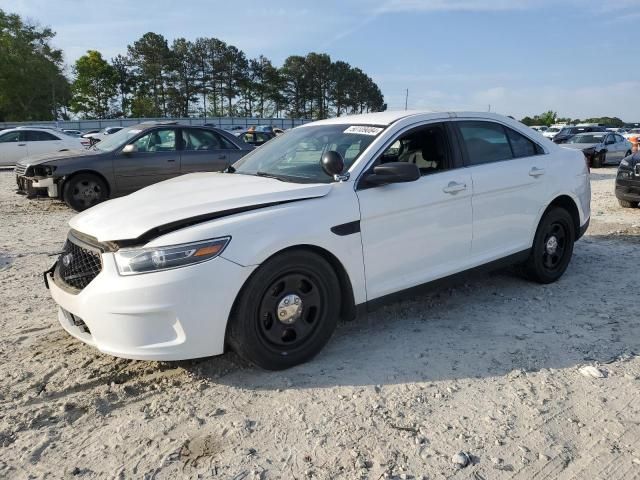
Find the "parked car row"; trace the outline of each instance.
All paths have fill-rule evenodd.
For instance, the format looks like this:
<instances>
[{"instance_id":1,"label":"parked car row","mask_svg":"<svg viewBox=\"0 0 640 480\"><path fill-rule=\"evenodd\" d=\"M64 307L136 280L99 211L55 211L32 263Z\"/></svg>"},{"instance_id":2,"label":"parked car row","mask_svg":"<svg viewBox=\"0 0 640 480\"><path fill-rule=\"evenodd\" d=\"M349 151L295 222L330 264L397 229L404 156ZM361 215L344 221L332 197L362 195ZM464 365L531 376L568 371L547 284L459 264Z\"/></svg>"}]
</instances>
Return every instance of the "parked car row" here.
<instances>
[{"instance_id":1,"label":"parked car row","mask_svg":"<svg viewBox=\"0 0 640 480\"><path fill-rule=\"evenodd\" d=\"M223 170L254 148L228 132L209 127L196 127L154 122L124 128L118 132L111 134L88 150L65 151L27 157L17 162L15 172L19 191L31 195L46 193L49 197L61 199L74 210L81 211L107 199L127 194L154 183L186 173Z\"/></svg>"}]
</instances>

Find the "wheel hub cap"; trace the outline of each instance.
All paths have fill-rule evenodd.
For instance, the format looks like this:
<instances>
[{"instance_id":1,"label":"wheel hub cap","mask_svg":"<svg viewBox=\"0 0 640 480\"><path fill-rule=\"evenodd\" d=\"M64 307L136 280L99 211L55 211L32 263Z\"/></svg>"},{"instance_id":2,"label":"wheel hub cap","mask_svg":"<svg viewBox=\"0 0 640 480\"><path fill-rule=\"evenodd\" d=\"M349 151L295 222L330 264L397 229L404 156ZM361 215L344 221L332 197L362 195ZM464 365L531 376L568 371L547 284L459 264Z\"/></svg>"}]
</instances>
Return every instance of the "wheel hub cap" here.
<instances>
[{"instance_id":1,"label":"wheel hub cap","mask_svg":"<svg viewBox=\"0 0 640 480\"><path fill-rule=\"evenodd\" d=\"M558 248L558 241L556 237L552 236L547 240L546 245L546 250L547 254L551 255L555 254Z\"/></svg>"},{"instance_id":2,"label":"wheel hub cap","mask_svg":"<svg viewBox=\"0 0 640 480\"><path fill-rule=\"evenodd\" d=\"M285 324L292 324L301 317L303 308L303 303L300 297L294 294L288 294L283 297L278 304L277 309L277 317L279 321Z\"/></svg>"}]
</instances>

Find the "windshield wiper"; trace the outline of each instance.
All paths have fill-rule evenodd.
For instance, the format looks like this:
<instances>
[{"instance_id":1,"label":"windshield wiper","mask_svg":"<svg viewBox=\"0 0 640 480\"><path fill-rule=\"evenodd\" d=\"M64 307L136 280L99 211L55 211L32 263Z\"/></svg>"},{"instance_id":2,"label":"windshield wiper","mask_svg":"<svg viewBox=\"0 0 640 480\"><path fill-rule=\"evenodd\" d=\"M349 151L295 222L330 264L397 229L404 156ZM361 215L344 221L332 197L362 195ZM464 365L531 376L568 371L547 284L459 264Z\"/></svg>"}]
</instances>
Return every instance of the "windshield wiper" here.
<instances>
[{"instance_id":1,"label":"windshield wiper","mask_svg":"<svg viewBox=\"0 0 640 480\"><path fill-rule=\"evenodd\" d=\"M283 178L274 174L267 173L267 172L258 171L254 174L257 176L263 177L276 179L280 181L285 181Z\"/></svg>"}]
</instances>

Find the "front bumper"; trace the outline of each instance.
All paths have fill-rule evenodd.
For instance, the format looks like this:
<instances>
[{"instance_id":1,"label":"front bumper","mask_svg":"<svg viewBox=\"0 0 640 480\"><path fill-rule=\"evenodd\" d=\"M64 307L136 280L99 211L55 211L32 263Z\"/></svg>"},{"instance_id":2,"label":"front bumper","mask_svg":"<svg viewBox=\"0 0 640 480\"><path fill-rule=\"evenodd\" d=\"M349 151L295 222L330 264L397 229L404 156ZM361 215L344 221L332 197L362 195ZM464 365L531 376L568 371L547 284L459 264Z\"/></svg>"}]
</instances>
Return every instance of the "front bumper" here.
<instances>
[{"instance_id":1,"label":"front bumper","mask_svg":"<svg viewBox=\"0 0 640 480\"><path fill-rule=\"evenodd\" d=\"M113 254L105 252L102 256L103 270L78 294L58 284L50 272L45 275L52 297L59 306L58 320L69 334L107 354L130 359L149 360L179 360L223 354L227 321L237 294L255 267L242 267L221 257L196 265L164 271L124 277L118 274Z\"/></svg>"},{"instance_id":2,"label":"front bumper","mask_svg":"<svg viewBox=\"0 0 640 480\"><path fill-rule=\"evenodd\" d=\"M54 178L35 178L16 175L16 181L19 192L23 192L29 195L37 195L45 190L49 198L57 198L59 195L58 184Z\"/></svg>"}]
</instances>

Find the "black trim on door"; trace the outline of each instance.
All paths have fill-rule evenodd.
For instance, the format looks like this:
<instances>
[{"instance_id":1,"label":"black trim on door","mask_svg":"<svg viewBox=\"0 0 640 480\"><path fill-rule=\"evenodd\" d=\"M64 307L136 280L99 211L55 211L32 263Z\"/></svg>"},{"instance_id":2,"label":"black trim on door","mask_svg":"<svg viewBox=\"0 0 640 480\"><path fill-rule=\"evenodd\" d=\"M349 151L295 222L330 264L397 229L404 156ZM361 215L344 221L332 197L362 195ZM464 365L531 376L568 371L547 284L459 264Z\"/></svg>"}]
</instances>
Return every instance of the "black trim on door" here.
<instances>
[{"instance_id":1,"label":"black trim on door","mask_svg":"<svg viewBox=\"0 0 640 480\"><path fill-rule=\"evenodd\" d=\"M389 294L371 300L357 305L356 306L358 317L368 312L387 304L392 303L405 298L425 293L433 289L451 285L457 283L471 275L476 275L480 273L485 273L519 264L527 260L531 252L530 248L494 261L454 274Z\"/></svg>"},{"instance_id":2,"label":"black trim on door","mask_svg":"<svg viewBox=\"0 0 640 480\"><path fill-rule=\"evenodd\" d=\"M361 232L360 225L360 220L354 221L334 226L330 230L335 234L341 236L345 236Z\"/></svg>"}]
</instances>

